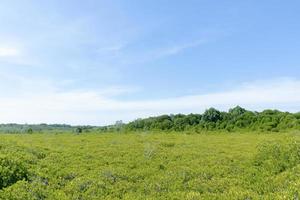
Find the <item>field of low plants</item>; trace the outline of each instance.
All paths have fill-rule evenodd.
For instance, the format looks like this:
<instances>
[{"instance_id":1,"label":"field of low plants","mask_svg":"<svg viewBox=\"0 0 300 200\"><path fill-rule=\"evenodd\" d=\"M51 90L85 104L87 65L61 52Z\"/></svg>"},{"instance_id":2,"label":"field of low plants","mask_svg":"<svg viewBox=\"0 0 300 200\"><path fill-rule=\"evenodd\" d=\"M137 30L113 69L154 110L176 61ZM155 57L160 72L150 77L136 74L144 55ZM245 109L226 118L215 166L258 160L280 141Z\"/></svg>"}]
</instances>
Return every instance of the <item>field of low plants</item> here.
<instances>
[{"instance_id":1,"label":"field of low plants","mask_svg":"<svg viewBox=\"0 0 300 200\"><path fill-rule=\"evenodd\" d=\"M0 199L15 200L15 199L26 200L44 199L55 200L73 199L78 200L103 199L196 199L240 199L244 200L257 199L299 199L300 193L300 132L295 131L287 133L210 133L205 134L163 133L133 133L125 134L111 133L99 134L87 133L75 135L70 133L62 134L0 134Z\"/></svg>"}]
</instances>

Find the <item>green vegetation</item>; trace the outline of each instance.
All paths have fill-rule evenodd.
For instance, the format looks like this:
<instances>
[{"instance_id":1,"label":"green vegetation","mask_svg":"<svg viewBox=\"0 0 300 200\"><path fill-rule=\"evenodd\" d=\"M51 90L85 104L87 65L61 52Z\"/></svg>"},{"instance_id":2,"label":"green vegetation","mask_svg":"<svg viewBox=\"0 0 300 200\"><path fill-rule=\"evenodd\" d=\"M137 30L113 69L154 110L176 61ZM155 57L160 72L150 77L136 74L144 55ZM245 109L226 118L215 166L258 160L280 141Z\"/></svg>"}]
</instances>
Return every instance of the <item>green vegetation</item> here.
<instances>
[{"instance_id":1,"label":"green vegetation","mask_svg":"<svg viewBox=\"0 0 300 200\"><path fill-rule=\"evenodd\" d=\"M300 130L300 113L295 113L283 112L276 110L266 110L262 112L252 112L238 106L231 109L227 112L222 112L212 108L208 109L202 114L190 114L186 115L182 114L177 114L165 115L143 119L138 119L129 123L125 124L121 121L117 121L114 125L104 126L74 126L63 124L40 124L34 125L22 124L24 125L16 124L0 124L0 133L12 133L16 134L21 133L61 133L70 132L79 134L89 132L96 132L100 133L109 132L124 132L122 133L131 132L149 131L164 132L176 132L189 131L195 133L199 133L211 131L242 132L241 131L274 132L293 130Z\"/></svg>"},{"instance_id":2,"label":"green vegetation","mask_svg":"<svg viewBox=\"0 0 300 200\"><path fill-rule=\"evenodd\" d=\"M88 132L92 130L95 130L100 127L92 126L73 126L65 124L38 124L34 125L30 124L0 124L0 133L8 133L12 134L27 133L29 134L34 133L57 133L62 132L60 133L71 132L77 132L81 130L81 132L83 131Z\"/></svg>"},{"instance_id":3,"label":"green vegetation","mask_svg":"<svg viewBox=\"0 0 300 200\"><path fill-rule=\"evenodd\" d=\"M179 134L150 134L142 133L120 134L115 133L99 134L91 133L71 134L0 134L0 199L13 200L34 200L47 199L51 200L80 199L220 199L298 199L300 192L300 132L295 131L287 133L232 133L186 134L186 132Z\"/></svg>"},{"instance_id":4,"label":"green vegetation","mask_svg":"<svg viewBox=\"0 0 300 200\"><path fill-rule=\"evenodd\" d=\"M190 130L198 133L210 131L225 130L229 132L234 131L264 131L273 132L284 131L292 129L300 129L300 113L293 114L286 112L282 112L275 110L266 110L262 112L252 112L238 106L226 112L221 112L213 108L206 110L202 115L198 114L193 114L185 115L181 114L173 115L164 115L156 117L152 117L145 119L139 119L123 126L123 130L132 131L145 131L149 130L170 131L179 131ZM107 130L112 131L112 128Z\"/></svg>"},{"instance_id":5,"label":"green vegetation","mask_svg":"<svg viewBox=\"0 0 300 200\"><path fill-rule=\"evenodd\" d=\"M88 126L50 125L45 124L33 125L4 124L0 125L0 132L8 134L0 134L0 199L11 200L52 200L115 199L194 199L299 199L300 191L300 113L295 114L273 110L266 110L262 112L254 112L248 111L238 106L226 112L221 112L213 108L209 109L202 114L176 115L166 115L136 120L127 124L119 121L114 125L102 127Z\"/></svg>"}]
</instances>

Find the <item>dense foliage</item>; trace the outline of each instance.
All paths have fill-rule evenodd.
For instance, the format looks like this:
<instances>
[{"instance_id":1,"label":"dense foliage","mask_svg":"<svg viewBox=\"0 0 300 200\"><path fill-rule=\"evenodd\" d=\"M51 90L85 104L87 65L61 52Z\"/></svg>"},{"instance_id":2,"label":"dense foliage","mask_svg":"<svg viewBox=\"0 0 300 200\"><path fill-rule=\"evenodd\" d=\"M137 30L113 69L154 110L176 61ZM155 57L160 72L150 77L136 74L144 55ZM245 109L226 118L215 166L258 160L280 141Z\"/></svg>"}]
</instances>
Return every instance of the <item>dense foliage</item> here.
<instances>
[{"instance_id":1,"label":"dense foliage","mask_svg":"<svg viewBox=\"0 0 300 200\"><path fill-rule=\"evenodd\" d=\"M221 130L232 131L248 130L255 131L271 131L275 132L282 131L289 129L300 129L300 113L294 113L282 112L275 110L266 110L262 112L252 112L238 106L237 107L230 109L229 112L221 112L213 108L206 110L202 115L198 114L193 114L185 115L181 114L173 115L165 115L143 119L138 119L123 126L123 130L136 131L158 130L161 131L177 131L192 130L196 132Z\"/></svg>"},{"instance_id":2,"label":"dense foliage","mask_svg":"<svg viewBox=\"0 0 300 200\"><path fill-rule=\"evenodd\" d=\"M231 109L227 112L222 112L212 108L208 109L202 114L187 114L189 115L179 114L163 115L155 117L151 117L143 119L138 119L126 124L121 121L117 121L115 124L106 126L73 126L65 124L38 124L34 125L28 124L0 124L0 133L25 133L29 134L34 133L61 133L70 132L79 134L89 132L115 132L148 131L161 131L168 132L189 131L197 133L212 131L226 131L230 132L235 131L266 131L273 132L284 131L294 129L300 129L300 113L295 113L283 112L276 110L266 110L262 112L252 112L238 106Z\"/></svg>"},{"instance_id":3,"label":"dense foliage","mask_svg":"<svg viewBox=\"0 0 300 200\"><path fill-rule=\"evenodd\" d=\"M218 199L222 200L241 199L299 199L300 189L300 153L299 132L272 134L237 133L233 134L224 133L198 134L187 135L183 134L92 134L20 134L16 135L0 134L0 180L1 184L0 193L0 199L11 200L61 200L100 199L175 199L179 200Z\"/></svg>"},{"instance_id":4,"label":"dense foliage","mask_svg":"<svg viewBox=\"0 0 300 200\"><path fill-rule=\"evenodd\" d=\"M52 125L42 124L36 125L0 124L0 132L16 134L0 134L0 199L11 200L29 200L108 199L238 199L299 199L300 191L300 153L300 137L297 129L300 129L300 113L291 113L274 110L266 110L262 112L251 112L238 106L226 112L221 112L211 107L202 114L176 115L165 115L136 120L127 124L119 121L114 125L102 127L86 126ZM289 133L271 134L264 134L263 132L276 132L289 130ZM100 132L117 132L129 134L95 134ZM149 132L158 132L159 134L146 134ZM189 133L207 133L211 134L186 134ZM246 133L256 131L262 134ZM175 134L170 132L180 132L183 134ZM236 131L234 134L223 133ZM51 134L34 134L36 133L53 133ZM171 134L160 134L166 132Z\"/></svg>"}]
</instances>

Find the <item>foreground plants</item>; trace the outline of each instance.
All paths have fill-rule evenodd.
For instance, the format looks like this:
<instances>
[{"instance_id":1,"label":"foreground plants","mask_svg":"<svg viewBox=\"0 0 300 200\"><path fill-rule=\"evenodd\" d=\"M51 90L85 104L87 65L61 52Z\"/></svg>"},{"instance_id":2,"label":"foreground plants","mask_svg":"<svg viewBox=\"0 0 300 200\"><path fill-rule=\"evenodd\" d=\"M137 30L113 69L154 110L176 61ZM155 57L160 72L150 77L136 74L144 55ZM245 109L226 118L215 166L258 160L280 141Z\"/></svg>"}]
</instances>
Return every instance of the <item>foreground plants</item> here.
<instances>
[{"instance_id":1,"label":"foreground plants","mask_svg":"<svg viewBox=\"0 0 300 200\"><path fill-rule=\"evenodd\" d=\"M75 135L69 134L56 135L48 134L16 135L0 135L0 199L23 199L112 199L299 199L300 189L300 146L298 132L293 133L263 134L246 133L240 134L193 134L189 135L181 134L90 134Z\"/></svg>"}]
</instances>

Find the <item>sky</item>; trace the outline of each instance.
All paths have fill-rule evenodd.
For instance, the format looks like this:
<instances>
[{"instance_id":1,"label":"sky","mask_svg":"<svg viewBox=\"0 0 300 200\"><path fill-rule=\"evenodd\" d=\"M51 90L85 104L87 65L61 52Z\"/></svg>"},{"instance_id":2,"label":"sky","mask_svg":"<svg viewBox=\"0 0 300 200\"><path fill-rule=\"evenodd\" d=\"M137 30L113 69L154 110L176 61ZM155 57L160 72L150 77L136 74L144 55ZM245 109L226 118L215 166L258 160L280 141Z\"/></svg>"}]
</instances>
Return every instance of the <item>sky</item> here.
<instances>
[{"instance_id":1,"label":"sky","mask_svg":"<svg viewBox=\"0 0 300 200\"><path fill-rule=\"evenodd\" d=\"M0 0L0 123L64 123L78 125L102 125L111 124L118 120L128 121L149 116L176 113L201 113L211 106L225 111L231 107L239 105L251 110L276 109L293 112L300 112L300 2L296 0L242 0L215 1L211 0L178 0L174 1L160 0L63 0L42 1L36 0L19 1L15 0Z\"/></svg>"}]
</instances>

